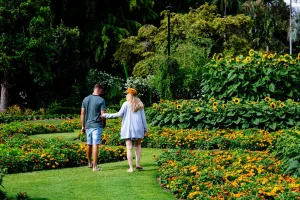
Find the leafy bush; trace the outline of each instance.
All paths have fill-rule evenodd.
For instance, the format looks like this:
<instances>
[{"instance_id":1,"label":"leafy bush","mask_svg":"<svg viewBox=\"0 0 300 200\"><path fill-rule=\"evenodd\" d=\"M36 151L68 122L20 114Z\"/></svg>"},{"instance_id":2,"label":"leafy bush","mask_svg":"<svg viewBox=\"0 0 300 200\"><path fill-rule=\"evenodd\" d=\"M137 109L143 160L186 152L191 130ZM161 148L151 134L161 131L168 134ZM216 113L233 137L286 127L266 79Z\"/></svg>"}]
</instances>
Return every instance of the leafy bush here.
<instances>
[{"instance_id":1,"label":"leafy bush","mask_svg":"<svg viewBox=\"0 0 300 200\"><path fill-rule=\"evenodd\" d=\"M107 103L107 104L111 104L118 103L119 101L123 96L123 89L124 81L123 79L116 76L112 76L112 75L101 71L95 70L91 70L88 72L87 79L87 87L91 89L91 93L93 87L96 83L100 83L104 88L103 93L104 91L103 96Z\"/></svg>"},{"instance_id":2,"label":"leafy bush","mask_svg":"<svg viewBox=\"0 0 300 200\"><path fill-rule=\"evenodd\" d=\"M149 105L153 103L154 101L158 99L158 94L154 87L152 86L153 84L153 80L154 76L150 75L145 78L139 77L132 77L128 78L126 84L125 83L125 88L134 88L138 91L138 95L141 99L145 105Z\"/></svg>"},{"instance_id":3,"label":"leafy bush","mask_svg":"<svg viewBox=\"0 0 300 200\"><path fill-rule=\"evenodd\" d=\"M266 152L236 151L197 151L175 150L166 150L158 157L157 162L160 170L158 170L161 186L169 190L176 198L189 200L196 199L276 199L296 199L300 191L300 178L293 178L287 175L283 175L278 165L281 161L270 155Z\"/></svg>"},{"instance_id":4,"label":"leafy bush","mask_svg":"<svg viewBox=\"0 0 300 200\"><path fill-rule=\"evenodd\" d=\"M300 125L300 104L291 100L288 100L284 102L274 100L268 97L258 102L244 102L237 98L227 102L221 101L216 101L213 97L209 101L193 100L180 100L173 102L167 100L163 100L158 104L154 104L152 108L147 111L148 118L152 120L150 125L164 127L172 127L184 129L188 128L207 129L227 129L225 128L240 129L255 128L265 130L273 130L286 129Z\"/></svg>"},{"instance_id":5,"label":"leafy bush","mask_svg":"<svg viewBox=\"0 0 300 200\"><path fill-rule=\"evenodd\" d=\"M211 60L211 62L206 65L203 70L203 75L201 84L204 94L209 98L213 97L222 100L230 100L233 98L238 97L250 100L261 100L267 96L269 96L276 99L285 100L292 98L299 102L300 98L300 90L299 92L300 81L298 77L300 77L300 64L299 59L293 59L290 55L264 54L255 52L254 50L249 50L249 56L239 56L235 58L230 57L222 58L217 57Z\"/></svg>"},{"instance_id":6,"label":"leafy bush","mask_svg":"<svg viewBox=\"0 0 300 200\"><path fill-rule=\"evenodd\" d=\"M80 108L68 107L56 107L52 109L47 111L47 114L52 115L57 114L61 115L62 114L66 115L69 114L79 114L80 112Z\"/></svg>"},{"instance_id":7,"label":"leafy bush","mask_svg":"<svg viewBox=\"0 0 300 200\"><path fill-rule=\"evenodd\" d=\"M32 171L54 169L72 167L81 166L87 164L86 153L86 145L78 143L74 143L63 140L64 139L55 138L47 140L43 139L37 140L29 140L25 134L19 134L12 137L8 138L0 144L0 168L6 167L9 173L15 173ZM109 148L102 146L99 149L99 163L116 161L125 160L125 147Z\"/></svg>"},{"instance_id":8,"label":"leafy bush","mask_svg":"<svg viewBox=\"0 0 300 200\"><path fill-rule=\"evenodd\" d=\"M4 170L1 168L0 167L0 199L5 199L6 197L6 192L2 191L2 190L1 186L2 187L4 186L1 184L3 184Z\"/></svg>"},{"instance_id":9,"label":"leafy bush","mask_svg":"<svg viewBox=\"0 0 300 200\"><path fill-rule=\"evenodd\" d=\"M275 153L279 158L283 160L283 161L282 165L285 170L285 173L300 177L300 153L299 155L300 149L300 131L294 130L289 130L291 131L287 131L287 133L282 135L282 136L277 139L275 147Z\"/></svg>"}]
</instances>

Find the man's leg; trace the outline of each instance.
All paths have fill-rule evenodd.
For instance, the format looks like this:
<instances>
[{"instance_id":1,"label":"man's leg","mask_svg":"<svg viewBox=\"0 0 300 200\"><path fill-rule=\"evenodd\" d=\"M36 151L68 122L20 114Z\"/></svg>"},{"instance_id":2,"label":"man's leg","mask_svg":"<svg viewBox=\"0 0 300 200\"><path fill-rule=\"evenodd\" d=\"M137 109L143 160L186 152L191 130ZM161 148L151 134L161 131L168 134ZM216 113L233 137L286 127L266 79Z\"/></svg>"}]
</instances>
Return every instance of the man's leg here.
<instances>
[{"instance_id":1,"label":"man's leg","mask_svg":"<svg viewBox=\"0 0 300 200\"><path fill-rule=\"evenodd\" d=\"M128 139L126 141L127 157L127 158L129 165L130 169L129 167L128 172L133 172L133 166L132 161L133 163L132 150L132 141Z\"/></svg>"},{"instance_id":2,"label":"man's leg","mask_svg":"<svg viewBox=\"0 0 300 200\"><path fill-rule=\"evenodd\" d=\"M92 156L92 145L87 145L87 151L88 165L91 169L93 166L91 158Z\"/></svg>"},{"instance_id":3,"label":"man's leg","mask_svg":"<svg viewBox=\"0 0 300 200\"><path fill-rule=\"evenodd\" d=\"M98 144L94 144L93 147L93 170L95 171L99 171L99 169L97 165L98 161L98 153L99 145Z\"/></svg>"},{"instance_id":4,"label":"man's leg","mask_svg":"<svg viewBox=\"0 0 300 200\"><path fill-rule=\"evenodd\" d=\"M99 146L101 141L102 133L102 128L99 128L94 130L92 136L93 134L93 171L100 171L101 169L97 167L98 161L98 156Z\"/></svg>"},{"instance_id":5,"label":"man's leg","mask_svg":"<svg viewBox=\"0 0 300 200\"><path fill-rule=\"evenodd\" d=\"M142 139L138 139L137 141L136 139L136 168L141 168L140 163L141 149L141 147Z\"/></svg>"},{"instance_id":6,"label":"man's leg","mask_svg":"<svg viewBox=\"0 0 300 200\"><path fill-rule=\"evenodd\" d=\"M91 156L92 158L92 142L91 131L90 129L86 129L87 145L87 150L86 150L88 162L88 167L92 168L93 164L92 163Z\"/></svg>"}]
</instances>

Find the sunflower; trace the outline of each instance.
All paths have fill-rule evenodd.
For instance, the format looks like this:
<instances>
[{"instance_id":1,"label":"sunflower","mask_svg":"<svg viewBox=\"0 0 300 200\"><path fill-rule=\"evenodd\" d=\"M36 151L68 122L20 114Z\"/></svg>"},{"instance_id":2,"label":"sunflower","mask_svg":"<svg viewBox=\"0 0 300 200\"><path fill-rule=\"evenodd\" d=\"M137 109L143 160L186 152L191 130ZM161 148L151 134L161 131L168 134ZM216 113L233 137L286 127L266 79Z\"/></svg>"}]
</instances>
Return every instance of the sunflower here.
<instances>
[{"instance_id":1,"label":"sunflower","mask_svg":"<svg viewBox=\"0 0 300 200\"><path fill-rule=\"evenodd\" d=\"M245 60L243 61L247 62L251 61L251 57L247 56Z\"/></svg>"},{"instance_id":2,"label":"sunflower","mask_svg":"<svg viewBox=\"0 0 300 200\"><path fill-rule=\"evenodd\" d=\"M226 104L222 104L222 108L226 109L225 108L228 106Z\"/></svg>"},{"instance_id":3,"label":"sunflower","mask_svg":"<svg viewBox=\"0 0 300 200\"><path fill-rule=\"evenodd\" d=\"M198 113L202 110L198 107L196 109L197 114Z\"/></svg>"},{"instance_id":4,"label":"sunflower","mask_svg":"<svg viewBox=\"0 0 300 200\"><path fill-rule=\"evenodd\" d=\"M264 101L265 100L267 102L268 102L272 99L269 97L265 97Z\"/></svg>"},{"instance_id":5,"label":"sunflower","mask_svg":"<svg viewBox=\"0 0 300 200\"><path fill-rule=\"evenodd\" d=\"M236 59L236 62L240 62L240 61L239 57L236 57L235 61Z\"/></svg>"},{"instance_id":6,"label":"sunflower","mask_svg":"<svg viewBox=\"0 0 300 200\"><path fill-rule=\"evenodd\" d=\"M234 98L234 100L233 100L235 104L239 104L240 103L240 99L238 98Z\"/></svg>"},{"instance_id":7,"label":"sunflower","mask_svg":"<svg viewBox=\"0 0 300 200\"><path fill-rule=\"evenodd\" d=\"M218 109L216 106L213 106L213 110L215 113Z\"/></svg>"},{"instance_id":8,"label":"sunflower","mask_svg":"<svg viewBox=\"0 0 300 200\"><path fill-rule=\"evenodd\" d=\"M211 99L210 97L210 101L213 102L215 101L215 98L212 97Z\"/></svg>"},{"instance_id":9,"label":"sunflower","mask_svg":"<svg viewBox=\"0 0 300 200\"><path fill-rule=\"evenodd\" d=\"M160 103L164 103L164 100L162 99L161 98Z\"/></svg>"},{"instance_id":10,"label":"sunflower","mask_svg":"<svg viewBox=\"0 0 300 200\"><path fill-rule=\"evenodd\" d=\"M177 109L181 109L182 107L182 105L177 105Z\"/></svg>"},{"instance_id":11,"label":"sunflower","mask_svg":"<svg viewBox=\"0 0 300 200\"><path fill-rule=\"evenodd\" d=\"M270 105L271 108L274 109L276 108L276 105L273 101Z\"/></svg>"},{"instance_id":12,"label":"sunflower","mask_svg":"<svg viewBox=\"0 0 300 200\"><path fill-rule=\"evenodd\" d=\"M213 102L213 107L217 107L218 106L218 102Z\"/></svg>"},{"instance_id":13,"label":"sunflower","mask_svg":"<svg viewBox=\"0 0 300 200\"><path fill-rule=\"evenodd\" d=\"M176 101L175 100L174 105L177 105L179 103Z\"/></svg>"},{"instance_id":14,"label":"sunflower","mask_svg":"<svg viewBox=\"0 0 300 200\"><path fill-rule=\"evenodd\" d=\"M284 103L280 103L279 108L282 108L286 105Z\"/></svg>"},{"instance_id":15,"label":"sunflower","mask_svg":"<svg viewBox=\"0 0 300 200\"><path fill-rule=\"evenodd\" d=\"M251 57L255 55L255 52L252 48L249 52L249 54Z\"/></svg>"}]
</instances>

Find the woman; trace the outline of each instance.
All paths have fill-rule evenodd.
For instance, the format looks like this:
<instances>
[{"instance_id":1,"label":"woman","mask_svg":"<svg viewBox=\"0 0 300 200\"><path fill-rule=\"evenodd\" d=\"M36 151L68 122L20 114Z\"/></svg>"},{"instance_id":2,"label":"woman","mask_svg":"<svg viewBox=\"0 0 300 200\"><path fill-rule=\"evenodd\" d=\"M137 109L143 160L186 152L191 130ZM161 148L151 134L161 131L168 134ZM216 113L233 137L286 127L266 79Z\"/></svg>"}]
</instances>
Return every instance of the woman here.
<instances>
[{"instance_id":1,"label":"woman","mask_svg":"<svg viewBox=\"0 0 300 200\"><path fill-rule=\"evenodd\" d=\"M129 88L125 91L126 95L126 102L124 102L119 112L112 114L104 114L103 117L106 118L113 118L122 117L121 138L126 140L127 156L128 162L130 168L126 171L133 172L133 167L132 146L133 146L132 141L135 141L136 149L136 169L144 169L140 166L141 144L142 140L148 133L146 124L146 120L144 110L144 106L140 99L137 96L136 98L137 92L134 88Z\"/></svg>"}]
</instances>

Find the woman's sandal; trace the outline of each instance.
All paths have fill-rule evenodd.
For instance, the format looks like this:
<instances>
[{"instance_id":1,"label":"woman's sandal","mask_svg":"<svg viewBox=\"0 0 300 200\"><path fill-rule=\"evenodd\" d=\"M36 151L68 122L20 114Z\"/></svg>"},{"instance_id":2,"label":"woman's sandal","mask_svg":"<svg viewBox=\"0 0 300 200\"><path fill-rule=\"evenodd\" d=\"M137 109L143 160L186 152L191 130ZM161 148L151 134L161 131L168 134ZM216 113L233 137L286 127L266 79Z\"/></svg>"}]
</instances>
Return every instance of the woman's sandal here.
<instances>
[{"instance_id":1,"label":"woman's sandal","mask_svg":"<svg viewBox=\"0 0 300 200\"><path fill-rule=\"evenodd\" d=\"M137 166L136 169L141 170L144 168L141 166Z\"/></svg>"},{"instance_id":2,"label":"woman's sandal","mask_svg":"<svg viewBox=\"0 0 300 200\"><path fill-rule=\"evenodd\" d=\"M93 168L93 164L89 165L88 164L88 168Z\"/></svg>"}]
</instances>

